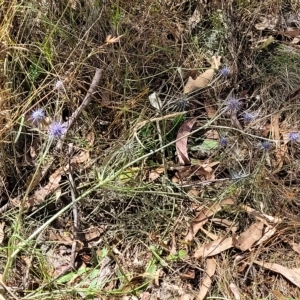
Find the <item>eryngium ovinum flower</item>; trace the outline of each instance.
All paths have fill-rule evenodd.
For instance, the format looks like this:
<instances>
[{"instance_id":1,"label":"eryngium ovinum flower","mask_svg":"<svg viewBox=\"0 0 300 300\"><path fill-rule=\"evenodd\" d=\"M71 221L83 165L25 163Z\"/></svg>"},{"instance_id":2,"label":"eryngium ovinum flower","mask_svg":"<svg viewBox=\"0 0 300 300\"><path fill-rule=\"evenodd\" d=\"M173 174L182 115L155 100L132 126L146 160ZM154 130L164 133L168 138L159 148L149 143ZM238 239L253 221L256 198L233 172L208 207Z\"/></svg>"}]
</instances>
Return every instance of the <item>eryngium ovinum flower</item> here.
<instances>
[{"instance_id":1,"label":"eryngium ovinum flower","mask_svg":"<svg viewBox=\"0 0 300 300\"><path fill-rule=\"evenodd\" d=\"M256 117L256 114L249 112L245 112L243 115L244 121L248 123L252 122Z\"/></svg>"},{"instance_id":2,"label":"eryngium ovinum flower","mask_svg":"<svg viewBox=\"0 0 300 300\"><path fill-rule=\"evenodd\" d=\"M49 129L50 136L53 138L60 138L65 134L66 130L66 126L63 124L59 122L54 122L50 124Z\"/></svg>"},{"instance_id":3,"label":"eryngium ovinum flower","mask_svg":"<svg viewBox=\"0 0 300 300\"><path fill-rule=\"evenodd\" d=\"M41 122L45 117L45 113L43 109L39 108L32 111L30 118L33 122Z\"/></svg>"},{"instance_id":4,"label":"eryngium ovinum flower","mask_svg":"<svg viewBox=\"0 0 300 300\"><path fill-rule=\"evenodd\" d=\"M241 107L241 102L240 104L239 100L234 97L230 97L227 101L225 105L226 110L231 112L235 112L239 111Z\"/></svg>"},{"instance_id":5,"label":"eryngium ovinum flower","mask_svg":"<svg viewBox=\"0 0 300 300\"><path fill-rule=\"evenodd\" d=\"M299 132L291 132L289 135L289 141L292 142L299 142L300 140L300 136Z\"/></svg>"},{"instance_id":6,"label":"eryngium ovinum flower","mask_svg":"<svg viewBox=\"0 0 300 300\"><path fill-rule=\"evenodd\" d=\"M220 70L220 74L225 77L227 77L230 73L230 68L226 67L224 67Z\"/></svg>"}]
</instances>

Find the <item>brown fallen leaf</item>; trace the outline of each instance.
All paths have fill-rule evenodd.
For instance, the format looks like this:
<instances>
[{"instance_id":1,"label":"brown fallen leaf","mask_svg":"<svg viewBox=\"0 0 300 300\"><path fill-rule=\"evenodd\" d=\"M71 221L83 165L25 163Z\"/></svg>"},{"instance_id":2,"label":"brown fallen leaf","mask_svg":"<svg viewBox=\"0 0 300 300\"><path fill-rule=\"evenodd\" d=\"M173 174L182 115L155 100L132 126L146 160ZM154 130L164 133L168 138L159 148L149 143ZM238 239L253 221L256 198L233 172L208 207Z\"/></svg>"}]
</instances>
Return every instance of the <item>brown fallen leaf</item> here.
<instances>
[{"instance_id":1,"label":"brown fallen leaf","mask_svg":"<svg viewBox=\"0 0 300 300\"><path fill-rule=\"evenodd\" d=\"M64 172L63 168L58 168L54 173L50 175L49 179L49 183L34 192L27 200L27 207L32 207L33 205L37 205L43 202L47 196L51 194L53 192L58 188L59 188L61 179Z\"/></svg>"},{"instance_id":2,"label":"brown fallen leaf","mask_svg":"<svg viewBox=\"0 0 300 300\"><path fill-rule=\"evenodd\" d=\"M239 300L241 299L239 291L237 287L234 283L230 283L230 284L229 286L233 294L234 294L235 300Z\"/></svg>"},{"instance_id":3,"label":"brown fallen leaf","mask_svg":"<svg viewBox=\"0 0 300 300\"><path fill-rule=\"evenodd\" d=\"M209 258L208 257L205 271L206 273L203 279L200 289L199 293L196 298L196 300L202 300L205 298L208 291L210 287L212 282L212 278L215 273L216 269L216 262L213 258Z\"/></svg>"},{"instance_id":4,"label":"brown fallen leaf","mask_svg":"<svg viewBox=\"0 0 300 300\"><path fill-rule=\"evenodd\" d=\"M195 117L194 119L191 119L184 122L179 129L177 136L176 148L178 160L180 165L190 164L190 162L187 151L187 144L188 138L186 135L190 132L192 128L196 121ZM186 136L187 137L182 138L180 138L184 136Z\"/></svg>"},{"instance_id":5,"label":"brown fallen leaf","mask_svg":"<svg viewBox=\"0 0 300 300\"><path fill-rule=\"evenodd\" d=\"M290 246L291 245L293 250L299 254L300 254L300 244L294 242L290 242Z\"/></svg>"},{"instance_id":6,"label":"brown fallen leaf","mask_svg":"<svg viewBox=\"0 0 300 300\"><path fill-rule=\"evenodd\" d=\"M205 244L199 248L195 251L194 256L196 258L205 257L203 258L213 256L222 252L233 247L233 241L232 237L228 237L230 238L221 238L215 241Z\"/></svg>"},{"instance_id":7,"label":"brown fallen leaf","mask_svg":"<svg viewBox=\"0 0 300 300\"><path fill-rule=\"evenodd\" d=\"M196 8L193 13L191 17L188 20L188 24L191 29L194 29L200 21L201 17L201 15L198 9Z\"/></svg>"},{"instance_id":8,"label":"brown fallen leaf","mask_svg":"<svg viewBox=\"0 0 300 300\"><path fill-rule=\"evenodd\" d=\"M280 274L286 278L298 287L300 288L300 268L298 268L290 269L281 265L275 263L271 263L258 261L255 261L253 262L259 265L272 271Z\"/></svg>"},{"instance_id":9,"label":"brown fallen leaf","mask_svg":"<svg viewBox=\"0 0 300 300\"><path fill-rule=\"evenodd\" d=\"M264 226L263 222L259 221L257 221L257 222L253 224L245 231L238 237L237 242L238 243L234 244L234 247L240 249L241 251L245 251L251 248L255 242L256 243L259 239L260 240L263 234L263 230Z\"/></svg>"},{"instance_id":10,"label":"brown fallen leaf","mask_svg":"<svg viewBox=\"0 0 300 300\"><path fill-rule=\"evenodd\" d=\"M227 198L218 203L213 204L210 208L206 208L202 211L196 216L191 223L188 233L185 238L186 243L187 242L193 240L194 237L200 228L207 222L209 218L222 209L222 206L226 205L230 205L234 204L234 202L231 198Z\"/></svg>"},{"instance_id":11,"label":"brown fallen leaf","mask_svg":"<svg viewBox=\"0 0 300 300\"><path fill-rule=\"evenodd\" d=\"M231 292L233 293L234 297L235 300L241 300L241 298L238 287L233 283L230 283L229 287L230 287Z\"/></svg>"},{"instance_id":12,"label":"brown fallen leaf","mask_svg":"<svg viewBox=\"0 0 300 300\"><path fill-rule=\"evenodd\" d=\"M206 100L204 102L204 107L207 114L208 118L213 118L216 114L217 111L216 110L209 102L210 101Z\"/></svg>"},{"instance_id":13,"label":"brown fallen leaf","mask_svg":"<svg viewBox=\"0 0 300 300\"><path fill-rule=\"evenodd\" d=\"M204 88L210 83L213 78L214 75L216 70L218 70L221 64L221 56L213 56L211 62L211 68L207 70L203 73L198 76L195 80L191 77L190 76L188 80L184 87L184 94L190 93L191 92L197 89Z\"/></svg>"}]
</instances>

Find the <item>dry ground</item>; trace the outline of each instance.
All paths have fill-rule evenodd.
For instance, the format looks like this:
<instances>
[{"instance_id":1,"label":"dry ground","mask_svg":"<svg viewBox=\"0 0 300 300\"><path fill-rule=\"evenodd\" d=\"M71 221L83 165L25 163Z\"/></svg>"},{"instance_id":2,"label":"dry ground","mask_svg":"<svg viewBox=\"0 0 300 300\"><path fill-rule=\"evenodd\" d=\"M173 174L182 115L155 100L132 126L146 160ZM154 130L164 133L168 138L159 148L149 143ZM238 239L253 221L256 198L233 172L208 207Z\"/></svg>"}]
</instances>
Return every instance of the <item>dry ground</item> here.
<instances>
[{"instance_id":1,"label":"dry ground","mask_svg":"<svg viewBox=\"0 0 300 300\"><path fill-rule=\"evenodd\" d=\"M298 1L190 0L114 0L63 1L47 0L0 0L0 123L1 146L0 175L1 202L0 229L0 297L7 299L205 299L300 299L299 177L300 167L300 8Z\"/></svg>"}]
</instances>

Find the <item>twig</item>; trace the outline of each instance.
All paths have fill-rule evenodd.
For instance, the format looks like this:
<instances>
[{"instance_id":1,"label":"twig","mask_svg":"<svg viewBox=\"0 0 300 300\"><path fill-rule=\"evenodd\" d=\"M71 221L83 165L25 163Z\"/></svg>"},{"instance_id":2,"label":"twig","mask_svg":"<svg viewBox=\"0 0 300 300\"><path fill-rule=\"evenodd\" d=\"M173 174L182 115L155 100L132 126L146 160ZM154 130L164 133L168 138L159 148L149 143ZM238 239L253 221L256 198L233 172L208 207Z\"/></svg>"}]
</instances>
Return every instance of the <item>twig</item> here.
<instances>
[{"instance_id":1,"label":"twig","mask_svg":"<svg viewBox=\"0 0 300 300\"><path fill-rule=\"evenodd\" d=\"M69 180L71 191L71 196L73 204L73 239L71 255L71 265L74 269L75 267L76 250L77 242L78 220L78 210L76 201L76 193L74 181L72 174L73 171L71 163L69 163L70 167L69 168ZM73 151L73 145L71 142L69 145L69 155L70 159Z\"/></svg>"}]
</instances>

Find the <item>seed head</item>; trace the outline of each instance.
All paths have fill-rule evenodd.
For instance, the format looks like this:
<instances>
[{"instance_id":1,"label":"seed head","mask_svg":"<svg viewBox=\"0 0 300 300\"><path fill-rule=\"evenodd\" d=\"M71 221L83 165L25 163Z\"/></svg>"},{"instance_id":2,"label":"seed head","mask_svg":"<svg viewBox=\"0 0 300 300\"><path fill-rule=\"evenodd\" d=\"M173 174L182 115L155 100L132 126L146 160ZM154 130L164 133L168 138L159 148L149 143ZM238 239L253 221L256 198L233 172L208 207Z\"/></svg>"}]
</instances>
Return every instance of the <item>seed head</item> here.
<instances>
[{"instance_id":1,"label":"seed head","mask_svg":"<svg viewBox=\"0 0 300 300\"><path fill-rule=\"evenodd\" d=\"M63 136L63 135L66 131L66 127L62 123L56 122L52 122L54 123L50 124L49 129L50 135L54 138L59 138Z\"/></svg>"},{"instance_id":2,"label":"seed head","mask_svg":"<svg viewBox=\"0 0 300 300\"><path fill-rule=\"evenodd\" d=\"M236 112L241 109L241 104L238 99L235 98L235 97L231 97L227 100L226 105L227 110L228 110L232 112Z\"/></svg>"},{"instance_id":3,"label":"seed head","mask_svg":"<svg viewBox=\"0 0 300 300\"><path fill-rule=\"evenodd\" d=\"M39 108L37 109L36 109L33 111L32 112L30 118L33 122L39 122L43 120L45 116L45 113L43 109Z\"/></svg>"},{"instance_id":4,"label":"seed head","mask_svg":"<svg viewBox=\"0 0 300 300\"><path fill-rule=\"evenodd\" d=\"M299 142L300 140L300 136L299 132L291 132L289 135L289 141L292 142Z\"/></svg>"},{"instance_id":5,"label":"seed head","mask_svg":"<svg viewBox=\"0 0 300 300\"><path fill-rule=\"evenodd\" d=\"M230 71L230 68L226 67L224 67L220 70L220 74L225 77L227 77L230 73L231 69Z\"/></svg>"}]
</instances>

